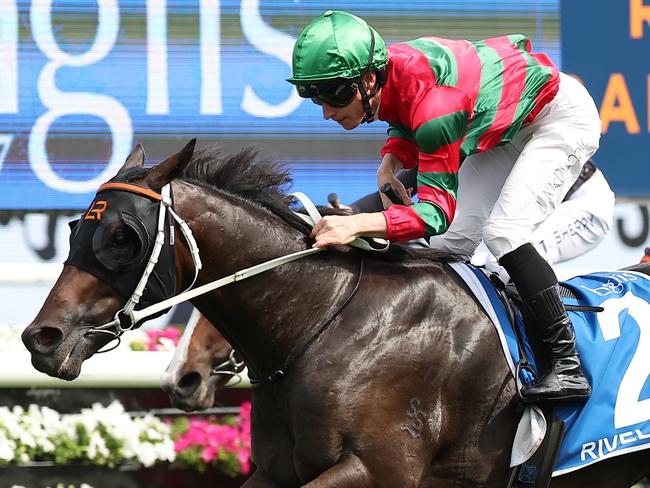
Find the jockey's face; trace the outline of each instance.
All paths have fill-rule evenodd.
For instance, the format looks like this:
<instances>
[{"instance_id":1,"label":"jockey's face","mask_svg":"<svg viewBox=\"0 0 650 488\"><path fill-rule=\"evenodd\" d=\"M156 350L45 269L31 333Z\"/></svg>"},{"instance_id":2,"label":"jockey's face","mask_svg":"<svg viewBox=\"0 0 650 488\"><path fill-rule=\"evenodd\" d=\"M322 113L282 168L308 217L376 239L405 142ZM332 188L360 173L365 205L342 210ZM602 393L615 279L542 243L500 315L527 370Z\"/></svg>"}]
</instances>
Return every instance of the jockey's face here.
<instances>
[{"instance_id":1,"label":"jockey's face","mask_svg":"<svg viewBox=\"0 0 650 488\"><path fill-rule=\"evenodd\" d=\"M340 108L333 107L326 104L321 105L324 119L332 119L338 123L347 130L350 130L355 128L362 122L365 115L360 97L358 94L351 103L344 107Z\"/></svg>"},{"instance_id":2,"label":"jockey's face","mask_svg":"<svg viewBox=\"0 0 650 488\"><path fill-rule=\"evenodd\" d=\"M323 116L326 120L331 119L337 122L346 130L351 130L359 126L363 121L365 114L360 92L358 89L352 102L344 107L334 107L324 103L322 105ZM374 85L375 79L375 74L373 73L365 76L363 81L367 92L370 91ZM380 90L370 101L373 112L375 115L378 108L381 94Z\"/></svg>"}]
</instances>

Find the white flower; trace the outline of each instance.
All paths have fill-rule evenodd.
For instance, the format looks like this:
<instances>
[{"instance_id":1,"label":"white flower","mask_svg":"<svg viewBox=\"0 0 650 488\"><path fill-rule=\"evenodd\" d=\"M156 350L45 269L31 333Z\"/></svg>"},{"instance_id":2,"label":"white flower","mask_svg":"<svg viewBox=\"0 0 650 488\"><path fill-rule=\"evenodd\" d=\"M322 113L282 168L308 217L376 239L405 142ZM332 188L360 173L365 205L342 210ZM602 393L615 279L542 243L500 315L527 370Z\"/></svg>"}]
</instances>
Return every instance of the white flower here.
<instances>
[{"instance_id":1,"label":"white flower","mask_svg":"<svg viewBox=\"0 0 650 488\"><path fill-rule=\"evenodd\" d=\"M137 458L145 467L149 467L156 463L157 458L157 454L155 450L152 445L147 443L143 443L140 447L139 451L137 453Z\"/></svg>"},{"instance_id":2,"label":"white flower","mask_svg":"<svg viewBox=\"0 0 650 488\"><path fill-rule=\"evenodd\" d=\"M67 415L62 417L60 422L55 430L53 430L53 435L60 434L64 435L75 442L79 440L78 435L77 428L78 422L76 417L71 415Z\"/></svg>"},{"instance_id":3,"label":"white flower","mask_svg":"<svg viewBox=\"0 0 650 488\"><path fill-rule=\"evenodd\" d=\"M29 431L25 430L24 430L20 432L20 434L19 439L20 443L26 446L31 448L35 448L36 446L36 442L34 437Z\"/></svg>"},{"instance_id":4,"label":"white flower","mask_svg":"<svg viewBox=\"0 0 650 488\"><path fill-rule=\"evenodd\" d=\"M110 452L106 445L105 441L98 432L93 432L90 437L88 449L88 457L93 460L98 459L105 459L110 456Z\"/></svg>"},{"instance_id":5,"label":"white flower","mask_svg":"<svg viewBox=\"0 0 650 488\"><path fill-rule=\"evenodd\" d=\"M20 414L17 414L3 406L0 410L0 429L6 431L10 438L16 439L20 437L20 433L22 429L21 425L19 423Z\"/></svg>"},{"instance_id":6,"label":"white flower","mask_svg":"<svg viewBox=\"0 0 650 488\"><path fill-rule=\"evenodd\" d=\"M49 408L30 405L26 410L21 407L0 407L0 460L8 462L30 463L33 453L53 453L56 449L56 444L63 437L79 444L78 428L84 428L88 437L88 444L85 448L87 459L101 462L111 458L120 461L137 461L148 467L160 461L174 462L176 456L170 426L153 415L146 415L140 418L131 418L121 403L115 401L105 408L97 402L89 408L85 408L78 414L61 414ZM107 441L109 437L115 440L118 447L108 448ZM28 452L16 453L27 448Z\"/></svg>"},{"instance_id":7,"label":"white flower","mask_svg":"<svg viewBox=\"0 0 650 488\"><path fill-rule=\"evenodd\" d=\"M75 424L81 424L85 429L89 433L94 431L97 427L98 423L98 419L87 409L83 409L81 415L75 415L73 419Z\"/></svg>"},{"instance_id":8,"label":"white flower","mask_svg":"<svg viewBox=\"0 0 650 488\"><path fill-rule=\"evenodd\" d=\"M144 434L148 440L153 441L158 441L163 440L163 433L159 431L152 427L147 427L145 431L144 430Z\"/></svg>"},{"instance_id":9,"label":"white flower","mask_svg":"<svg viewBox=\"0 0 650 488\"><path fill-rule=\"evenodd\" d=\"M43 437L38 439L38 445L44 453L50 453L55 451L55 446L47 437Z\"/></svg>"},{"instance_id":10,"label":"white flower","mask_svg":"<svg viewBox=\"0 0 650 488\"><path fill-rule=\"evenodd\" d=\"M172 462L176 459L176 453L175 446L174 442L171 437L167 437L164 441L155 445L159 460L163 461Z\"/></svg>"},{"instance_id":11,"label":"white flower","mask_svg":"<svg viewBox=\"0 0 650 488\"><path fill-rule=\"evenodd\" d=\"M11 461L15 458L16 443L12 439L8 439L5 435L0 432L0 459L6 461Z\"/></svg>"}]
</instances>

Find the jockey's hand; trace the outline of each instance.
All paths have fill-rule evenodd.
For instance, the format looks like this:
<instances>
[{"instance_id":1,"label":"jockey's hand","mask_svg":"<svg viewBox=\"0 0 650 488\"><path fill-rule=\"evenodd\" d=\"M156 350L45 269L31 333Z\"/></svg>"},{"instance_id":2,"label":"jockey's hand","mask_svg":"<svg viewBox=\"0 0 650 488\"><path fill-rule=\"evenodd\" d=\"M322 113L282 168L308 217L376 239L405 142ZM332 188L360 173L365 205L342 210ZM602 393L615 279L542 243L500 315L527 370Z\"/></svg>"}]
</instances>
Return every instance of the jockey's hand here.
<instances>
[{"instance_id":1,"label":"jockey's hand","mask_svg":"<svg viewBox=\"0 0 650 488\"><path fill-rule=\"evenodd\" d=\"M382 162L377 172L377 178L378 188L382 189L382 186L389 182L393 190L402 202L403 205L409 206L414 205L411 196L413 188L406 189L403 184L395 175L402 166L401 162L391 154L387 153L382 160ZM394 204L387 196L380 192L380 196L384 209L387 209Z\"/></svg>"},{"instance_id":2,"label":"jockey's hand","mask_svg":"<svg viewBox=\"0 0 650 488\"><path fill-rule=\"evenodd\" d=\"M401 205L410 206L414 204L413 200L411 198L412 188L406 189L402 183L394 175L393 177L380 180L378 177L379 188L381 189L385 183L390 183L394 192L402 202ZM388 209L390 206L395 205L385 194L380 191L379 193L384 209Z\"/></svg>"},{"instance_id":3,"label":"jockey's hand","mask_svg":"<svg viewBox=\"0 0 650 488\"><path fill-rule=\"evenodd\" d=\"M373 213L369 214L358 214L347 216L324 216L313 228L310 236L316 241L312 247L318 248L348 244L361 235L372 237L384 237L386 234L386 222L384 216L380 213Z\"/></svg>"}]
</instances>

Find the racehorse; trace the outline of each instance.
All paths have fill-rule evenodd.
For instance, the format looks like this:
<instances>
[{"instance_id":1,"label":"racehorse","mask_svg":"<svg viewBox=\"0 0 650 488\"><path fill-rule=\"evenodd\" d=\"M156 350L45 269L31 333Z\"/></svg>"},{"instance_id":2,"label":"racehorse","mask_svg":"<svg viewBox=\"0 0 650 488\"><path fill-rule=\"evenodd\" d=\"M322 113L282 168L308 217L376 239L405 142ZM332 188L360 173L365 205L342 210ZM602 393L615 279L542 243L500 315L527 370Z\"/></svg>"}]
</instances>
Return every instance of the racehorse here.
<instances>
[{"instance_id":1,"label":"racehorse","mask_svg":"<svg viewBox=\"0 0 650 488\"><path fill-rule=\"evenodd\" d=\"M494 327L476 300L443 257L430 250L413 250L396 244L385 253L366 253L346 246L321 252L196 297L192 302L241 354L258 386L253 391L252 429L253 455L258 469L243 486L247 488L300 487L504 487L508 476L509 455L520 410L515 384L502 354ZM193 155L193 141L178 153L150 168L144 169L144 151L138 146L112 181L104 185L73 233L68 261L35 320L24 330L23 339L38 370L68 380L77 377L82 363L116 336L124 318L119 314L138 283L137 276L126 286L128 276L146 273L142 248L148 253L155 231L143 224L159 204L167 184L171 183L174 211L187 223L199 247L204 265L196 281L200 285L270 259L310 248L309 226L289 209L291 198L283 191L290 182L288 171L279 164L258 159L249 149L223 158L210 146ZM553 480L553 487L628 487L650 471L649 450L605 460ZM157 278L142 297L144 304L169 296L164 287L174 280L176 293L190 286L197 268L189 243L178 237L173 248L173 263L152 274ZM170 249L171 237L165 233L164 249ZM110 267L130 271L111 274ZM114 327L112 337L104 325Z\"/></svg>"},{"instance_id":2,"label":"racehorse","mask_svg":"<svg viewBox=\"0 0 650 488\"><path fill-rule=\"evenodd\" d=\"M187 411L203 410L213 406L215 392L226 385L231 379L238 377L244 368L243 361L239 360L234 350L217 329L202 315L194 310L180 339L173 358L161 378L161 387L169 396L174 407Z\"/></svg>"}]
</instances>

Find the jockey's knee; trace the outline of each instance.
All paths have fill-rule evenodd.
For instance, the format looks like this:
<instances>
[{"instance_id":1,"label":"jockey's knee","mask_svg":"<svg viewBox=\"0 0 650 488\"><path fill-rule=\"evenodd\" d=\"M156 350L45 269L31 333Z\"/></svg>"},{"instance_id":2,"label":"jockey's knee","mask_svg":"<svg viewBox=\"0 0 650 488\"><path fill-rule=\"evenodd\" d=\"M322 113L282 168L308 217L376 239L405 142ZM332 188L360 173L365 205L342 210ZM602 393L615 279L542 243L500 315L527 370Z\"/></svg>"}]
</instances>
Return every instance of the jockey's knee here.
<instances>
[{"instance_id":1,"label":"jockey's knee","mask_svg":"<svg viewBox=\"0 0 650 488\"><path fill-rule=\"evenodd\" d=\"M505 255L518 248L522 245L530 241L530 232L521 232L520 223L509 222L499 219L488 219L483 229L483 240L486 246L498 261Z\"/></svg>"},{"instance_id":2,"label":"jockey's knee","mask_svg":"<svg viewBox=\"0 0 650 488\"><path fill-rule=\"evenodd\" d=\"M429 239L429 244L431 248L444 252L456 255L462 258L469 260L478 246L481 239L479 233L461 233L451 230L441 235L433 236Z\"/></svg>"}]
</instances>

